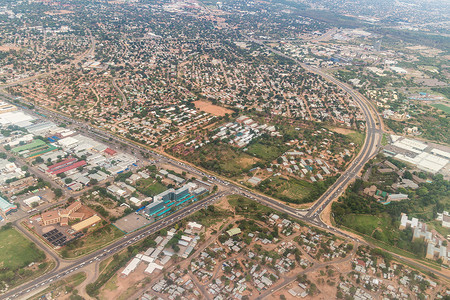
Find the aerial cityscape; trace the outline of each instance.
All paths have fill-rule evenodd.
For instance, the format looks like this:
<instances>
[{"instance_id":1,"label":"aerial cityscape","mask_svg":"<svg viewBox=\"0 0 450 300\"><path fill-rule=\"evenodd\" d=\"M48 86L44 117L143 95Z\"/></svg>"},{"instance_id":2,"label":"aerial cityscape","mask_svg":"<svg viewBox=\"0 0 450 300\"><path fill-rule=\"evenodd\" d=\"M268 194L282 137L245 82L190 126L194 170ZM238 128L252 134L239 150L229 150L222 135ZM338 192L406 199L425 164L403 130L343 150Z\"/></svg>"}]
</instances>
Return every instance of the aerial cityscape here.
<instances>
[{"instance_id":1,"label":"aerial cityscape","mask_svg":"<svg viewBox=\"0 0 450 300\"><path fill-rule=\"evenodd\" d=\"M373 300L380 299L450 299L450 3L445 0L264 0L64 0L0 0L0 299L126 300L337 299Z\"/></svg>"}]
</instances>

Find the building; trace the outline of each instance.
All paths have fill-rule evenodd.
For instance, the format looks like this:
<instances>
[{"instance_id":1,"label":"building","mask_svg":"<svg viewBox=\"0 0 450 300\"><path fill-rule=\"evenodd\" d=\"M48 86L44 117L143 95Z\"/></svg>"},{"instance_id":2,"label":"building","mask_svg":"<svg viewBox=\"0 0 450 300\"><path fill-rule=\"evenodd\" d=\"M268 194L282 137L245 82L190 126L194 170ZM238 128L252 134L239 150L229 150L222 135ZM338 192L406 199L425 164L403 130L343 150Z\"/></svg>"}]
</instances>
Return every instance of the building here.
<instances>
[{"instance_id":1,"label":"building","mask_svg":"<svg viewBox=\"0 0 450 300\"><path fill-rule=\"evenodd\" d=\"M0 210L4 213L2 214L7 215L13 212L16 212L17 210L17 206L14 204L12 204L6 200L1 197L0 198Z\"/></svg>"},{"instance_id":2,"label":"building","mask_svg":"<svg viewBox=\"0 0 450 300\"><path fill-rule=\"evenodd\" d=\"M241 232L240 228L236 227L237 228L233 228L225 232L230 236L230 237L241 233Z\"/></svg>"},{"instance_id":3,"label":"building","mask_svg":"<svg viewBox=\"0 0 450 300\"><path fill-rule=\"evenodd\" d=\"M37 203L39 204L42 200L40 196L33 196L24 200L23 201L27 206L32 207L33 203Z\"/></svg>"},{"instance_id":4,"label":"building","mask_svg":"<svg viewBox=\"0 0 450 300\"><path fill-rule=\"evenodd\" d=\"M449 252L447 251L447 247L443 245L440 243L436 245L432 243L428 243L427 247L426 258L431 259L442 259L443 264L447 264L449 257Z\"/></svg>"},{"instance_id":5,"label":"building","mask_svg":"<svg viewBox=\"0 0 450 300\"><path fill-rule=\"evenodd\" d=\"M2 101L0 101L0 114L2 114L8 112L16 111L17 109L17 107L6 102Z\"/></svg>"},{"instance_id":6,"label":"building","mask_svg":"<svg viewBox=\"0 0 450 300\"><path fill-rule=\"evenodd\" d=\"M102 220L99 216L95 215L91 217L72 226L72 229L77 232L82 230L97 223Z\"/></svg>"},{"instance_id":7,"label":"building","mask_svg":"<svg viewBox=\"0 0 450 300\"><path fill-rule=\"evenodd\" d=\"M59 216L59 211L55 210L51 211L48 211L41 214L41 219L43 223L44 226L47 226L53 224L60 223L61 219L60 214Z\"/></svg>"},{"instance_id":8,"label":"building","mask_svg":"<svg viewBox=\"0 0 450 300\"><path fill-rule=\"evenodd\" d=\"M442 226L446 228L450 228L450 216L448 214L444 214L442 220Z\"/></svg>"},{"instance_id":9,"label":"building","mask_svg":"<svg viewBox=\"0 0 450 300\"><path fill-rule=\"evenodd\" d=\"M388 201L399 201L403 200L408 199L408 195L404 194L400 194L402 193L398 194L392 194L388 195L387 200Z\"/></svg>"},{"instance_id":10,"label":"building","mask_svg":"<svg viewBox=\"0 0 450 300\"><path fill-rule=\"evenodd\" d=\"M431 232L427 230L427 225L420 222L418 226L414 228L413 235L413 240L420 239L422 239L423 238L426 243L431 242L433 238L433 236Z\"/></svg>"},{"instance_id":11,"label":"building","mask_svg":"<svg viewBox=\"0 0 450 300\"><path fill-rule=\"evenodd\" d=\"M402 230L408 227L412 228L413 229L418 226L419 222L417 218L413 218L410 220L409 220L407 215L403 213L401 215L401 219L399 229Z\"/></svg>"},{"instance_id":12,"label":"building","mask_svg":"<svg viewBox=\"0 0 450 300\"><path fill-rule=\"evenodd\" d=\"M60 223L61 226L67 226L69 220L82 219L84 218L84 213L77 213L76 211L80 209L82 205L80 201L75 201L65 209L54 210L45 212L41 214L41 218L44 226L47 226L53 224Z\"/></svg>"},{"instance_id":13,"label":"building","mask_svg":"<svg viewBox=\"0 0 450 300\"><path fill-rule=\"evenodd\" d=\"M141 261L139 258L133 258L133 259L125 268L121 273L122 277L126 277L127 276L137 268Z\"/></svg>"}]
</instances>

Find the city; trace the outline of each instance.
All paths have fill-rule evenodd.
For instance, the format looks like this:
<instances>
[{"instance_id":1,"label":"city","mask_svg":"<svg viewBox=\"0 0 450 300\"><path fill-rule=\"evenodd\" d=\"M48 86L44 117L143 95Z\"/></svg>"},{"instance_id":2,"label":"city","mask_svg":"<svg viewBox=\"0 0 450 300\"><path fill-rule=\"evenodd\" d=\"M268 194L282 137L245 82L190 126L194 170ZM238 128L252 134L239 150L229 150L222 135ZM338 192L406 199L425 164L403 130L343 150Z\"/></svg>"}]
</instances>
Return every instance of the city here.
<instances>
[{"instance_id":1,"label":"city","mask_svg":"<svg viewBox=\"0 0 450 300\"><path fill-rule=\"evenodd\" d=\"M444 1L432 0L427 7L418 1L387 4L358 0L356 6L347 1L235 1L213 2L205 0L69 1L5 1L0 4L0 202L0 299L450 299L450 181L449 23L450 7Z\"/></svg>"}]
</instances>

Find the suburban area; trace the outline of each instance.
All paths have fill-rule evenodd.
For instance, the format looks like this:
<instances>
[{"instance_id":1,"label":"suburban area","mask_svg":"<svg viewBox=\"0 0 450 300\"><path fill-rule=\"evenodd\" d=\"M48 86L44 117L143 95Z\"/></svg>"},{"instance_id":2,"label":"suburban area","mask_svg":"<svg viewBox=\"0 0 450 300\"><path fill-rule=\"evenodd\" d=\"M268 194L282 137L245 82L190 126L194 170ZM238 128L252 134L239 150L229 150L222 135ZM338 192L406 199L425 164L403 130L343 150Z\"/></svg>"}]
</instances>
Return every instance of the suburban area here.
<instances>
[{"instance_id":1,"label":"suburban area","mask_svg":"<svg viewBox=\"0 0 450 300\"><path fill-rule=\"evenodd\" d=\"M443 1L366 1L290 0L286 1L132 0L98 1L72 0L61 2L49 0L4 1L0 7L0 299L211 299L450 299L450 74L449 5Z\"/></svg>"}]
</instances>

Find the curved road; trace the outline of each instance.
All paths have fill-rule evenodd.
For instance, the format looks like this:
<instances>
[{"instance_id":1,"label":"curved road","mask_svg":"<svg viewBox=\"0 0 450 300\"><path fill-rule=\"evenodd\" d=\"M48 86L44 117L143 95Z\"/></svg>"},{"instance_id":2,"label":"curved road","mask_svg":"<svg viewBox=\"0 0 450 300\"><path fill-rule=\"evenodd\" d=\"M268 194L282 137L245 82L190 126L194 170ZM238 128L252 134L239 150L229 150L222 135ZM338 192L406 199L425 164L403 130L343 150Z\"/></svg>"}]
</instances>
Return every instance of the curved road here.
<instances>
[{"instance_id":1,"label":"curved road","mask_svg":"<svg viewBox=\"0 0 450 300\"><path fill-rule=\"evenodd\" d=\"M32 291L45 286L52 282L92 263L110 256L128 246L172 224L210 204L222 197L233 194L239 194L250 198L272 208L285 213L293 218L300 219L319 227L363 244L367 242L355 238L336 228L330 227L323 223L319 216L322 210L332 201L340 196L346 187L357 175L368 160L377 153L381 139L382 129L382 122L377 114L371 111L372 107L368 100L348 86L320 70L296 61L300 65L307 70L322 76L350 94L360 107L366 120L366 136L364 144L358 155L351 163L348 168L309 210L298 210L269 197L247 189L233 182L213 176L200 169L154 152L143 146L137 145L126 140L104 131L42 107L35 108L46 114L52 120L63 120L73 122L76 127L86 135L126 144L131 151L142 151L149 154L160 163L170 164L188 172L202 176L207 176L210 182L219 186L222 191L192 204L175 212L169 216L135 232L127 234L121 239L114 242L103 249L99 250L66 264L60 265L61 258L53 256L56 260L58 268L32 281L22 285L2 295L1 299L10 299L22 297ZM292 58L269 47L267 48L279 55L292 59ZM435 270L417 263L416 266L435 272ZM402 259L400 255L391 254L397 258ZM444 273L439 275L449 279ZM376 121L374 115L378 118Z\"/></svg>"}]
</instances>

